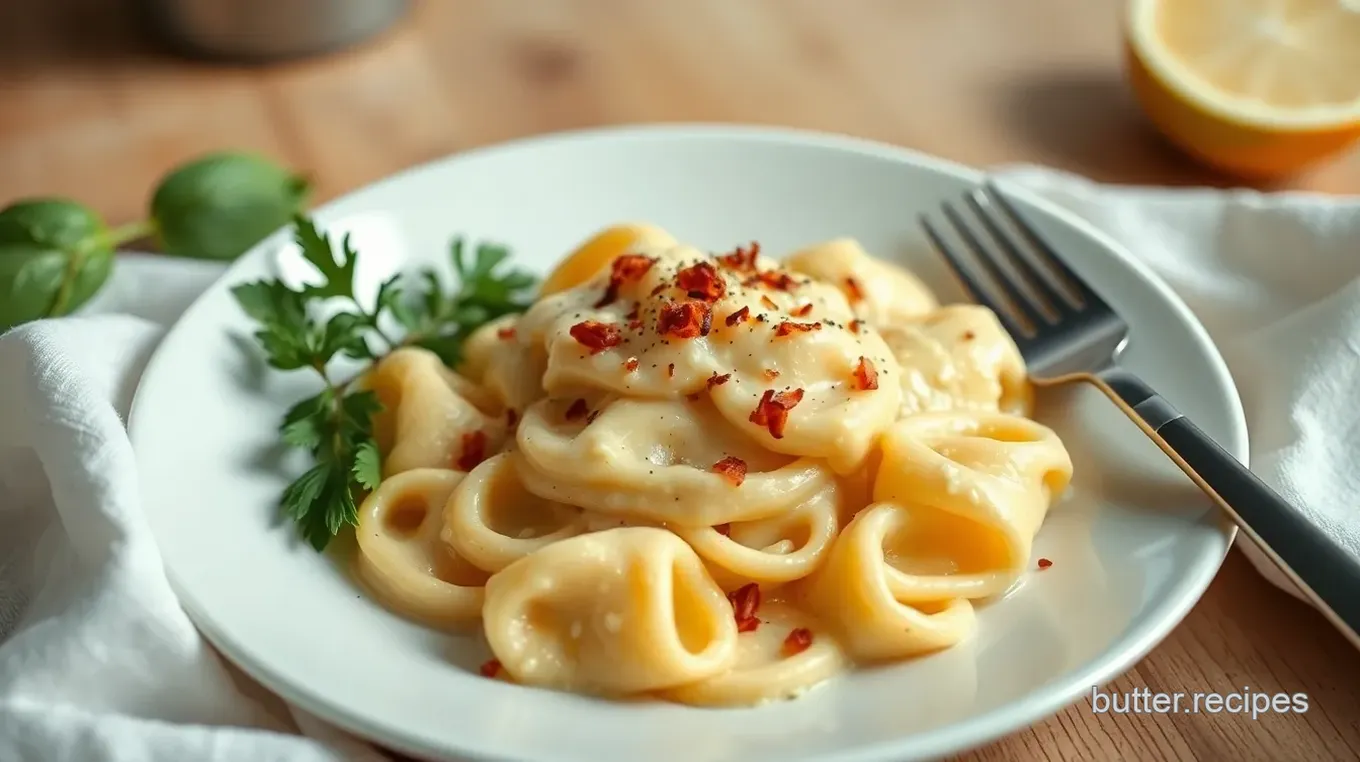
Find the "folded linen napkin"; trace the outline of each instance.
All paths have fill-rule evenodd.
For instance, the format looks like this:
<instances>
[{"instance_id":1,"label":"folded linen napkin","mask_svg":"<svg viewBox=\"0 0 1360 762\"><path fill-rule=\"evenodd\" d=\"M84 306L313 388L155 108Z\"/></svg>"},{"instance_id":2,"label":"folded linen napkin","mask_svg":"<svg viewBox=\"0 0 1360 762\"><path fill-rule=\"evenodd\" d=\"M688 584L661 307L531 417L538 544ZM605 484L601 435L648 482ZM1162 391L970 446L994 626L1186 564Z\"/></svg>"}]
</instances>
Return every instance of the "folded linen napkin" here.
<instances>
[{"instance_id":1,"label":"folded linen napkin","mask_svg":"<svg viewBox=\"0 0 1360 762\"><path fill-rule=\"evenodd\" d=\"M141 370L165 329L222 270L219 265L132 255L122 259L109 285L80 316L31 324L0 337L0 759L48 762L243 762L382 759L376 752L272 697L220 659L187 621L163 574L157 549L142 515L131 446L122 424ZM1360 201L1300 194L1274 195L1106 187L1038 168L1018 167L1002 173L1086 217L1157 271L1199 316L1225 354L1246 405L1255 471L1355 552L1360 553L1360 519L1349 515L1360 481L1351 466L1360 455L1360 411L1353 398L1360 374ZM1258 554L1249 553L1272 581L1289 586Z\"/></svg>"}]
</instances>

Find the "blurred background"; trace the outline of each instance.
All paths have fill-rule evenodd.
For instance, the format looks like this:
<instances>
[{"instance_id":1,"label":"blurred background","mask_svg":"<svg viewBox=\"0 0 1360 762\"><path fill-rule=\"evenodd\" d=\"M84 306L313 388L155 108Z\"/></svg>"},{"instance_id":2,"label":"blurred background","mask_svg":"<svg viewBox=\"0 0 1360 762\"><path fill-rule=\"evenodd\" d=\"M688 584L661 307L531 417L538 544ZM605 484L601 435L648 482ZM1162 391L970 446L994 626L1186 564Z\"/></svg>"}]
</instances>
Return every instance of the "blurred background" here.
<instances>
[{"instance_id":1,"label":"blurred background","mask_svg":"<svg viewBox=\"0 0 1360 762\"><path fill-rule=\"evenodd\" d=\"M179 162L212 149L254 149L311 176L319 202L408 166L473 146L544 132L600 125L662 121L713 121L775 124L841 132L900 144L971 164L1044 163L1104 180L1136 183L1228 185L1241 182L1198 167L1166 144L1144 118L1127 83L1117 0L949 0L411 0L8 0L0 5L0 203L32 194L76 196L115 223L139 217L158 178ZM1360 156L1350 154L1272 185L1332 192L1360 192ZM328 49L324 54L261 62L253 59Z\"/></svg>"}]
</instances>

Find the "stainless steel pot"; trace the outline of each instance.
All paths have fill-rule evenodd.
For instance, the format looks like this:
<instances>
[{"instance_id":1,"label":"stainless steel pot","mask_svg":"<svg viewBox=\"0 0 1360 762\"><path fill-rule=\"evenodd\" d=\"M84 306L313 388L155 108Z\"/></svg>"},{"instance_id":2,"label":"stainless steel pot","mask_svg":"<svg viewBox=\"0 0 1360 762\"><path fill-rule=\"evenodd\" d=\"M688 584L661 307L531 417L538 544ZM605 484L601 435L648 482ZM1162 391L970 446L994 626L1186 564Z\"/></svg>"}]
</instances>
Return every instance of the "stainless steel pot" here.
<instances>
[{"instance_id":1,"label":"stainless steel pot","mask_svg":"<svg viewBox=\"0 0 1360 762\"><path fill-rule=\"evenodd\" d=\"M383 31L403 15L409 0L140 0L149 22L168 43L187 54L243 61L260 61L298 57L326 52L348 46Z\"/></svg>"}]
</instances>

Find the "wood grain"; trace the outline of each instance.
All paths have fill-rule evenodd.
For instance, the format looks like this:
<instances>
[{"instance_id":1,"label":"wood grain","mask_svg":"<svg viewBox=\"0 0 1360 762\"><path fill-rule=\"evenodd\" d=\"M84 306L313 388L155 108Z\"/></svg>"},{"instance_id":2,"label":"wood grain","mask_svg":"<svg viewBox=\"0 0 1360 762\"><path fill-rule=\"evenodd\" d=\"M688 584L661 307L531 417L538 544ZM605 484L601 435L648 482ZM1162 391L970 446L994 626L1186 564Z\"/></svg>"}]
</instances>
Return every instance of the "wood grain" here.
<instances>
[{"instance_id":1,"label":"wood grain","mask_svg":"<svg viewBox=\"0 0 1360 762\"><path fill-rule=\"evenodd\" d=\"M107 0L12 1L0 5L0 204L25 195L62 194L87 200L116 223L139 218L156 179L174 163L212 148L256 148L310 173L323 200L418 162L477 145L549 131L598 125L661 121L716 121L778 124L848 133L905 145L971 164L1044 163L1114 182L1226 186L1232 182L1193 165L1160 141L1141 118L1124 84L1118 54L1117 4L1108 0L956 0L944 2L889 0L456 0L420 3L399 28L357 49L320 59L262 68L205 65L165 56L147 39L124 4ZM1094 714L1086 699L1041 723L963 757L967 760L1218 759L1335 759L1360 757L1360 657L1315 612L1267 584L1234 552L1201 602L1163 644L1110 686L1110 690L1304 692L1312 702L1307 714ZM1330 192L1360 193L1360 155L1350 155L1278 186Z\"/></svg>"}]
</instances>

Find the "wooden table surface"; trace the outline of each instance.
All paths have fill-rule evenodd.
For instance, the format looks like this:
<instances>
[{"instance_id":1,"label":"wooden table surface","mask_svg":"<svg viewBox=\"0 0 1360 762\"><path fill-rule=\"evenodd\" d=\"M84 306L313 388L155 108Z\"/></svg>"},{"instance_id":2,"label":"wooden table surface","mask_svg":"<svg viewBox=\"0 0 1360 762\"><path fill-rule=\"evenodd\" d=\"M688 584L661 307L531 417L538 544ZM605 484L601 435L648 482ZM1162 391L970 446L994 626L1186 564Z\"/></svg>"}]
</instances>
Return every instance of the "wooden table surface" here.
<instances>
[{"instance_id":1,"label":"wooden table surface","mask_svg":"<svg viewBox=\"0 0 1360 762\"><path fill-rule=\"evenodd\" d=\"M407 166L470 147L543 132L597 125L662 121L721 121L778 124L841 132L897 143L975 165L1040 162L1116 182L1225 185L1231 182L1194 167L1161 143L1142 121L1120 74L1116 3L1111 0L948 1L866 0L449 0L419 4L397 29L357 49L322 59L265 68L233 68L180 61L158 52L119 3L102 1L12 0L0 5L0 205L25 194L63 194L85 199L117 223L139 217L155 180L172 164L205 150L232 147L262 150L310 173L323 200ZM1355 759L1360 753L1360 656L1313 611L1267 584L1234 552L1201 602L1161 646L1111 686L1111 690L1305 692L1312 700L1307 714L1095 715L1086 699L1045 721L962 758L972 760L1045 759ZM1360 193L1360 155L1353 155L1280 186L1340 193Z\"/></svg>"}]
</instances>

